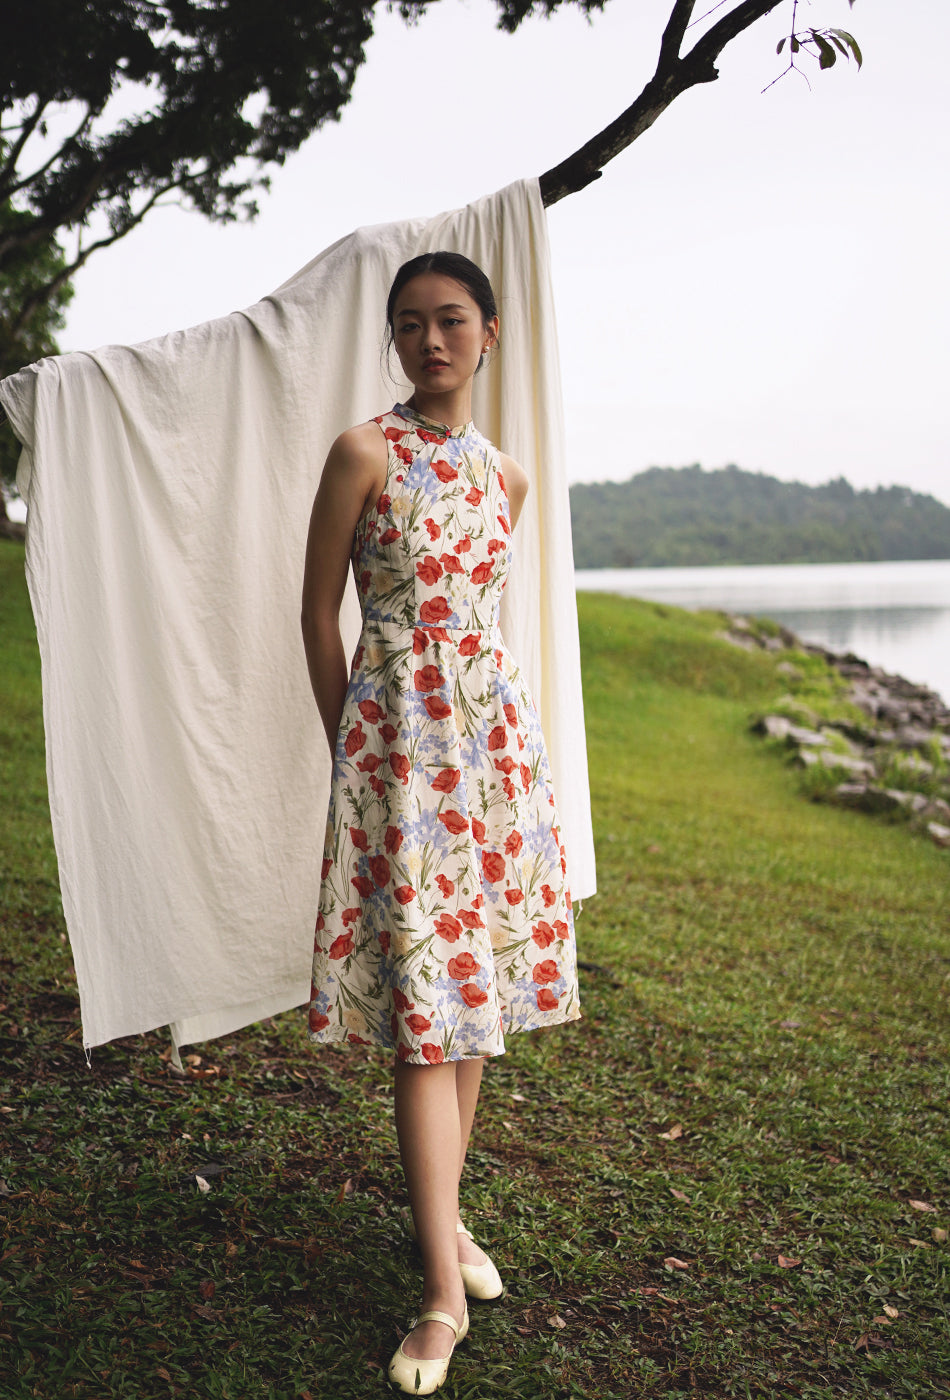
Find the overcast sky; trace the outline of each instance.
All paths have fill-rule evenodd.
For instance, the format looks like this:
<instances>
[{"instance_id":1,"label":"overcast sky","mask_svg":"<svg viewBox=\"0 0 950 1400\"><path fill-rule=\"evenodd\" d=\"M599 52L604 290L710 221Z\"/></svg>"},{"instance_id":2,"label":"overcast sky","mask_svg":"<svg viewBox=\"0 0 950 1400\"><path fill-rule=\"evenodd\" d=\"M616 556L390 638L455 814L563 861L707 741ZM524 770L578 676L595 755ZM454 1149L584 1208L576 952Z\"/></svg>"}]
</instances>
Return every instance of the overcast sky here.
<instances>
[{"instance_id":1,"label":"overcast sky","mask_svg":"<svg viewBox=\"0 0 950 1400\"><path fill-rule=\"evenodd\" d=\"M834 24L854 31L865 52L863 71L842 61L828 73L807 65L811 89L795 74L759 95L783 67L774 50L788 20L784 9L755 26L722 55L720 81L685 94L589 188L549 211L572 480L623 479L651 465L728 464L815 484L843 474L857 487L902 483L950 502L948 427L950 84L950 2L941 0L804 0L798 24ZM590 24L571 10L525 24L514 38L497 32L491 0L440 0L414 28L383 11L350 107L276 173L255 224L220 228L175 207L157 211L121 244L95 256L80 274L61 345L66 350L137 341L248 305L278 285L320 250L356 226L449 209L558 162L623 110L651 74L671 0L612 0Z\"/></svg>"}]
</instances>

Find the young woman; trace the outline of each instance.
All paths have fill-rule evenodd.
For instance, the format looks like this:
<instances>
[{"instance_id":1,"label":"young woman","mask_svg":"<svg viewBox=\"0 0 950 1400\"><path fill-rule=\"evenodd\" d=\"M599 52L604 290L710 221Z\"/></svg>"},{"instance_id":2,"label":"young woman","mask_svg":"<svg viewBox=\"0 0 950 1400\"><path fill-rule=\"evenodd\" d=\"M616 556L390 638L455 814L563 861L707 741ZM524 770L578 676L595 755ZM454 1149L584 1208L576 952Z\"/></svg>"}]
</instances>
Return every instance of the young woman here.
<instances>
[{"instance_id":1,"label":"young woman","mask_svg":"<svg viewBox=\"0 0 950 1400\"><path fill-rule=\"evenodd\" d=\"M503 1292L497 1269L466 1231L458 1215L458 1187L478 1099L484 1057L504 1052L504 1034L573 1020L579 1016L571 907L548 763L535 707L498 631L498 611L509 563L511 536L529 486L522 468L490 444L470 422L473 378L498 341L499 322L492 288L482 271L461 255L436 251L400 267L387 300L388 334L413 393L406 404L342 434L331 447L315 502L307 551L302 623L312 685L334 760L316 939L309 1025L312 1040L378 1044L394 1050L396 1130L424 1272L422 1312L391 1361L389 1378L410 1394L429 1394L444 1382L454 1345L468 1332L467 1295L489 1299ZM351 564L364 617L360 644L348 669L340 634L339 609Z\"/></svg>"}]
</instances>

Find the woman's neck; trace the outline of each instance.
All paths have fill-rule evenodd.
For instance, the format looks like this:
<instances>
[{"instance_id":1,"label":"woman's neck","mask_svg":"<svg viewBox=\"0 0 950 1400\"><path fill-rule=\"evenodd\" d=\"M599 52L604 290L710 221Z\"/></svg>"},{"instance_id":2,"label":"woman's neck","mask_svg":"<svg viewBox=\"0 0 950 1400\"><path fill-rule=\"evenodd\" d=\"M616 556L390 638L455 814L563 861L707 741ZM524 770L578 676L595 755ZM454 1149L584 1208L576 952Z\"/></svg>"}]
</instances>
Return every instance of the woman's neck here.
<instances>
[{"instance_id":1,"label":"woman's neck","mask_svg":"<svg viewBox=\"0 0 950 1400\"><path fill-rule=\"evenodd\" d=\"M431 394L415 389L407 404L425 417L435 422L454 427L470 422L472 415L472 401L471 384L461 389L443 394Z\"/></svg>"}]
</instances>

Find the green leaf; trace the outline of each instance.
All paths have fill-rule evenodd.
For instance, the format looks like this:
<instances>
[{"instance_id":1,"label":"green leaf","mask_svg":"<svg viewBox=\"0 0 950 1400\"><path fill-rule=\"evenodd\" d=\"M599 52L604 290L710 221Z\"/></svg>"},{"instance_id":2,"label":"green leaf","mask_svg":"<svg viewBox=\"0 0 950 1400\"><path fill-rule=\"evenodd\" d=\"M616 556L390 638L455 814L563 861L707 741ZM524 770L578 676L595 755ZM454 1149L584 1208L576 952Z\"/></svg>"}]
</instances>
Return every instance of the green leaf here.
<instances>
[{"instance_id":1,"label":"green leaf","mask_svg":"<svg viewBox=\"0 0 950 1400\"><path fill-rule=\"evenodd\" d=\"M825 37L812 29L811 34L819 52L819 65L822 70L832 67L836 63L837 57L835 50Z\"/></svg>"},{"instance_id":2,"label":"green leaf","mask_svg":"<svg viewBox=\"0 0 950 1400\"><path fill-rule=\"evenodd\" d=\"M781 54L787 40L787 37L783 37L779 42L776 48L776 53Z\"/></svg>"},{"instance_id":3,"label":"green leaf","mask_svg":"<svg viewBox=\"0 0 950 1400\"><path fill-rule=\"evenodd\" d=\"M790 48L792 53L795 54L799 52L801 47L800 41L793 35L790 40Z\"/></svg>"}]
</instances>

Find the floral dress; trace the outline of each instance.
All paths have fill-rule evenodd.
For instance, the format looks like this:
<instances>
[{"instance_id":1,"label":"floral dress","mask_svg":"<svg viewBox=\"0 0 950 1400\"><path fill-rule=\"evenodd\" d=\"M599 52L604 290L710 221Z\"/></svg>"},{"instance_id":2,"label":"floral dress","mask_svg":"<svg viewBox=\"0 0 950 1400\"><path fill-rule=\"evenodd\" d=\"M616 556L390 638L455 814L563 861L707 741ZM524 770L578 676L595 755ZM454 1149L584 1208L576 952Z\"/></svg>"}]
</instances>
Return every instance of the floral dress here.
<instances>
[{"instance_id":1,"label":"floral dress","mask_svg":"<svg viewBox=\"0 0 950 1400\"><path fill-rule=\"evenodd\" d=\"M309 1026L311 1040L383 1045L408 1062L426 1064L504 1053L504 1035L579 1018L573 919L550 771L539 720L522 676L503 645L498 626L499 605L509 565L511 516L497 450L470 423L450 430L401 405L376 419L388 443L387 478L375 507L357 526L351 555L364 625L353 661L336 745L315 940Z\"/></svg>"}]
</instances>

